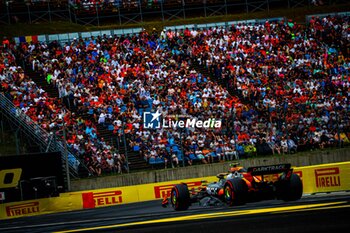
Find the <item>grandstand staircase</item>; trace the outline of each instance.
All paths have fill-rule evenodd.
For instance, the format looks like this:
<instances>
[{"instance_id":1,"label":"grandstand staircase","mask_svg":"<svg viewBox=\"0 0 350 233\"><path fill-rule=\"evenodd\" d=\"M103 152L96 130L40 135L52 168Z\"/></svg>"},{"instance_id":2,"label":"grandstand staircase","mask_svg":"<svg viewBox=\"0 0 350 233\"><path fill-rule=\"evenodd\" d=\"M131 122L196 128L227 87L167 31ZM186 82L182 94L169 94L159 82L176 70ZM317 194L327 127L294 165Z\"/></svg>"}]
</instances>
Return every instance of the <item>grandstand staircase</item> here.
<instances>
[{"instance_id":1,"label":"grandstand staircase","mask_svg":"<svg viewBox=\"0 0 350 233\"><path fill-rule=\"evenodd\" d=\"M104 140L112 145L116 148L118 148L119 153L124 155L127 154L129 166L129 171L133 172L143 170L151 168L150 167L143 158L141 158L138 151L133 151L133 149L129 147L127 142L126 149L125 147L123 137L119 137L118 135L114 134L112 130L108 130L108 128L102 125L97 125L97 128L98 134L100 138L104 138Z\"/></svg>"},{"instance_id":2,"label":"grandstand staircase","mask_svg":"<svg viewBox=\"0 0 350 233\"><path fill-rule=\"evenodd\" d=\"M207 77L211 77L209 78L214 81L224 87L228 86L227 85L227 84L224 80L220 79L222 80L217 79L214 75L212 75L208 68L207 68L203 65L201 65L196 61L192 63L191 68L193 68L193 69ZM228 90L231 95L233 94L232 90L229 90L228 88Z\"/></svg>"},{"instance_id":3,"label":"grandstand staircase","mask_svg":"<svg viewBox=\"0 0 350 233\"><path fill-rule=\"evenodd\" d=\"M127 145L125 149L123 138L113 133L113 130L109 130L107 127L100 124L96 124L97 126L97 132L100 139L104 137L104 141L118 149L118 152L121 154L127 155L129 166L129 171L132 172L144 170L149 169L152 167L141 157L140 156L138 151L132 151L134 150ZM79 114L77 115L81 117L84 119L91 119L91 115L86 113L84 114Z\"/></svg>"},{"instance_id":4,"label":"grandstand staircase","mask_svg":"<svg viewBox=\"0 0 350 233\"><path fill-rule=\"evenodd\" d=\"M112 130L108 130L108 128L102 125L97 125L97 130L99 138L103 138L107 143L112 145L116 148L118 148L119 153L123 154L127 154L128 158L129 166L129 171L133 172L148 169L150 168L150 165L146 163L144 159L140 157L138 151L133 151L132 148L127 148L126 152L124 144L122 138L118 138L118 136L114 134ZM58 89L51 84L47 83L46 79L43 75L38 72L27 69L26 74L39 86L48 93L49 96L52 97L59 98L59 94ZM91 115L87 114L79 114L75 113L84 119L91 119Z\"/></svg>"},{"instance_id":5,"label":"grandstand staircase","mask_svg":"<svg viewBox=\"0 0 350 233\"><path fill-rule=\"evenodd\" d=\"M46 79L43 74L40 73L36 71L32 71L31 69L26 69L26 73L36 84L38 86L45 90L51 98L59 98L59 94L58 89L54 86L48 83L47 83Z\"/></svg>"},{"instance_id":6,"label":"grandstand staircase","mask_svg":"<svg viewBox=\"0 0 350 233\"><path fill-rule=\"evenodd\" d=\"M192 68L202 74L207 77L210 77L210 79L221 85L223 87L227 89L230 95L235 96L236 96L240 99L242 103L248 104L249 102L250 101L246 101L243 97L242 94L231 88L229 88L227 81L222 79L219 79L209 71L210 70L203 65L201 65L196 61L195 61L191 64L191 68Z\"/></svg>"}]
</instances>

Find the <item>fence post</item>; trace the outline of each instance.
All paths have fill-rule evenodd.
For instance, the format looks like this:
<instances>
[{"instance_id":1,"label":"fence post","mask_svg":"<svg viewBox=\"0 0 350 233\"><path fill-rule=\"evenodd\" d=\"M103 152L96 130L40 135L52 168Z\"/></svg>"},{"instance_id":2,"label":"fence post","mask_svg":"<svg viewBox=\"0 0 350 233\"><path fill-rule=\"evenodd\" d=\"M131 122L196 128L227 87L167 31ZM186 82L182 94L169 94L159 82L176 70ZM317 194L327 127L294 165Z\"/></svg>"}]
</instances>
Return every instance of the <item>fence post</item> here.
<instances>
[{"instance_id":1,"label":"fence post","mask_svg":"<svg viewBox=\"0 0 350 233\"><path fill-rule=\"evenodd\" d=\"M185 8L185 0L182 0L183 16L185 20L186 19Z\"/></svg>"},{"instance_id":2,"label":"fence post","mask_svg":"<svg viewBox=\"0 0 350 233\"><path fill-rule=\"evenodd\" d=\"M127 170L128 174L130 172L129 163L127 150L127 146L125 132L125 121L126 119L124 115L122 118L122 125L123 137L124 149L124 153L127 165Z\"/></svg>"},{"instance_id":3,"label":"fence post","mask_svg":"<svg viewBox=\"0 0 350 233\"><path fill-rule=\"evenodd\" d=\"M31 16L30 13L31 15L30 10L30 6L29 8L30 3L28 3L30 2L26 3L28 15L29 22L31 25Z\"/></svg>"},{"instance_id":4,"label":"fence post","mask_svg":"<svg viewBox=\"0 0 350 233\"><path fill-rule=\"evenodd\" d=\"M163 0L160 0L161 7L162 21L164 24L164 17L163 4Z\"/></svg>"},{"instance_id":5,"label":"fence post","mask_svg":"<svg viewBox=\"0 0 350 233\"><path fill-rule=\"evenodd\" d=\"M50 24L52 22L51 13L50 5L50 1L47 2L48 8L49 20Z\"/></svg>"},{"instance_id":6,"label":"fence post","mask_svg":"<svg viewBox=\"0 0 350 233\"><path fill-rule=\"evenodd\" d=\"M10 16L9 9L9 3L10 2L6 1L6 7L8 19L8 24L11 24Z\"/></svg>"},{"instance_id":7,"label":"fence post","mask_svg":"<svg viewBox=\"0 0 350 233\"><path fill-rule=\"evenodd\" d=\"M99 20L98 7L98 3L95 4L96 10L97 24L99 27L100 25Z\"/></svg>"},{"instance_id":8,"label":"fence post","mask_svg":"<svg viewBox=\"0 0 350 233\"><path fill-rule=\"evenodd\" d=\"M66 171L67 187L67 191L69 191L71 190L70 185L71 187L70 182L70 173L69 169L68 154L67 142L66 133L66 129L64 117L63 118L63 137L64 149L65 165Z\"/></svg>"},{"instance_id":9,"label":"fence post","mask_svg":"<svg viewBox=\"0 0 350 233\"><path fill-rule=\"evenodd\" d=\"M71 13L70 9L71 5L69 3L67 7L69 8L68 9L69 17L70 23L72 23Z\"/></svg>"},{"instance_id":10,"label":"fence post","mask_svg":"<svg viewBox=\"0 0 350 233\"><path fill-rule=\"evenodd\" d=\"M269 0L267 0L267 12L269 13L270 8L269 7Z\"/></svg>"},{"instance_id":11,"label":"fence post","mask_svg":"<svg viewBox=\"0 0 350 233\"><path fill-rule=\"evenodd\" d=\"M140 12L141 22L143 22L142 8L142 1L140 0L138 1L139 5L139 8Z\"/></svg>"},{"instance_id":12,"label":"fence post","mask_svg":"<svg viewBox=\"0 0 350 233\"><path fill-rule=\"evenodd\" d=\"M121 19L120 7L118 4L118 13L119 21L119 25L121 25L122 24Z\"/></svg>"}]
</instances>

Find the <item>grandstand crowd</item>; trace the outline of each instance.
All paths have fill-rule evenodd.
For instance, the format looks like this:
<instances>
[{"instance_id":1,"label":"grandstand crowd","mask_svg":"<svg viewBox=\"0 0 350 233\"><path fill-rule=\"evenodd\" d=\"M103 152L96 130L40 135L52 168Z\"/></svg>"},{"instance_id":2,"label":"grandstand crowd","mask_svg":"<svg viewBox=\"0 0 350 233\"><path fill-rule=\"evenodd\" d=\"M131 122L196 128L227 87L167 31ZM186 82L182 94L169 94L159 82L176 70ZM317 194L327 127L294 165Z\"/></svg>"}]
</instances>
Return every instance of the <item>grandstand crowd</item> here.
<instances>
[{"instance_id":1,"label":"grandstand crowd","mask_svg":"<svg viewBox=\"0 0 350 233\"><path fill-rule=\"evenodd\" d=\"M350 81L349 71L350 63L350 40L349 17L328 16L323 18L314 17L306 27L290 20L260 24L239 24L224 28L192 29L142 32L137 35L108 36L85 38L77 38L66 44L38 42L12 44L5 39L1 50L0 65L1 90L12 102L46 130L59 136L64 124L67 130L67 141L69 148L81 158L95 175L111 172L122 172L128 168L125 156L99 136L96 125L102 125L119 136L126 135L128 147L137 152L149 163L160 163L167 167L180 166L182 160L188 165L232 160L271 154L286 154L344 145L349 142L350 132L349 105ZM142 115L146 112L160 111L164 118L183 116L199 119L215 118L222 121L222 128L144 129ZM55 86L59 92L59 98L50 97L41 87L36 85L16 62L20 59L25 59L31 69L42 74L48 83ZM211 77L200 71L203 67Z\"/></svg>"}]
</instances>

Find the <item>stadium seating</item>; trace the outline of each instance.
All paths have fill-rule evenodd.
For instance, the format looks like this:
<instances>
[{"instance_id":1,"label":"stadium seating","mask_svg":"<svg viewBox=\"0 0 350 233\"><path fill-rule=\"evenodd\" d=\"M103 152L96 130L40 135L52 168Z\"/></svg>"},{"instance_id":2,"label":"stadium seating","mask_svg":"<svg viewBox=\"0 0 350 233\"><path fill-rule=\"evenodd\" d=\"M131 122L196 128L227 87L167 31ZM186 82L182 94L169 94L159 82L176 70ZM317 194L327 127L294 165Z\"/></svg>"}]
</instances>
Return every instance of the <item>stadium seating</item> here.
<instances>
[{"instance_id":1,"label":"stadium seating","mask_svg":"<svg viewBox=\"0 0 350 233\"><path fill-rule=\"evenodd\" d=\"M27 64L34 64L34 70L44 77L50 77L50 84L57 88L64 103L60 98L52 97L13 67L16 59L1 56L3 66L0 70L3 91L10 95L14 103L49 131L60 130L62 126L62 115L68 127L68 144L86 163L89 168L97 175L113 166L123 167L126 161L120 154L119 147L100 135L103 130L119 140L125 136L126 147L147 164L171 166L173 162L188 165L195 163L208 163L230 158L219 158L218 153L233 152L233 159L272 154L286 154L308 150L349 144L350 115L349 45L348 17L312 18L306 29L292 21L268 22L261 24L239 24L224 28L191 29L142 32L138 35L124 35L113 37L92 37L85 40L77 38L74 42L62 44L22 43L21 47L27 54ZM183 115L198 119L216 118L222 120L222 127L218 129L148 129L143 126L143 112L158 111L165 117ZM203 150L211 151L203 160L200 155ZM2 48L11 54L11 48ZM224 149L217 153L219 147ZM114 160L107 160L111 156Z\"/></svg>"}]
</instances>

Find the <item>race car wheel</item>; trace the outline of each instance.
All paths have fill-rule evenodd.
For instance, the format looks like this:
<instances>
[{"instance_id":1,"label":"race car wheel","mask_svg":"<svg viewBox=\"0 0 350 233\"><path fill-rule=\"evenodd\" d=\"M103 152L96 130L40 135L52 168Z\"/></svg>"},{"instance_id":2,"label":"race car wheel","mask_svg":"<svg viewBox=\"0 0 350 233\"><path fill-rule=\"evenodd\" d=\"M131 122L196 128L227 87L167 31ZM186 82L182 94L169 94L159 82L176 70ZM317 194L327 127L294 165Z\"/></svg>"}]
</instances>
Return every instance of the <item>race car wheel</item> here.
<instances>
[{"instance_id":1,"label":"race car wheel","mask_svg":"<svg viewBox=\"0 0 350 233\"><path fill-rule=\"evenodd\" d=\"M303 187L302 182L299 176L298 175L293 173L289 181L285 181L281 184L280 188L281 190L280 191L281 199L285 201L293 201L298 200L301 198L303 191Z\"/></svg>"},{"instance_id":2,"label":"race car wheel","mask_svg":"<svg viewBox=\"0 0 350 233\"><path fill-rule=\"evenodd\" d=\"M186 210L189 208L190 204L190 196L189 191L187 185L183 184L178 184L173 187L171 193L171 202L174 209L178 211L185 210Z\"/></svg>"},{"instance_id":3,"label":"race car wheel","mask_svg":"<svg viewBox=\"0 0 350 233\"><path fill-rule=\"evenodd\" d=\"M242 205L246 203L246 199L248 191L247 185L246 184L244 180L240 178L235 178L233 179L227 180L224 186L224 197L227 204L231 206L236 205Z\"/></svg>"}]
</instances>

